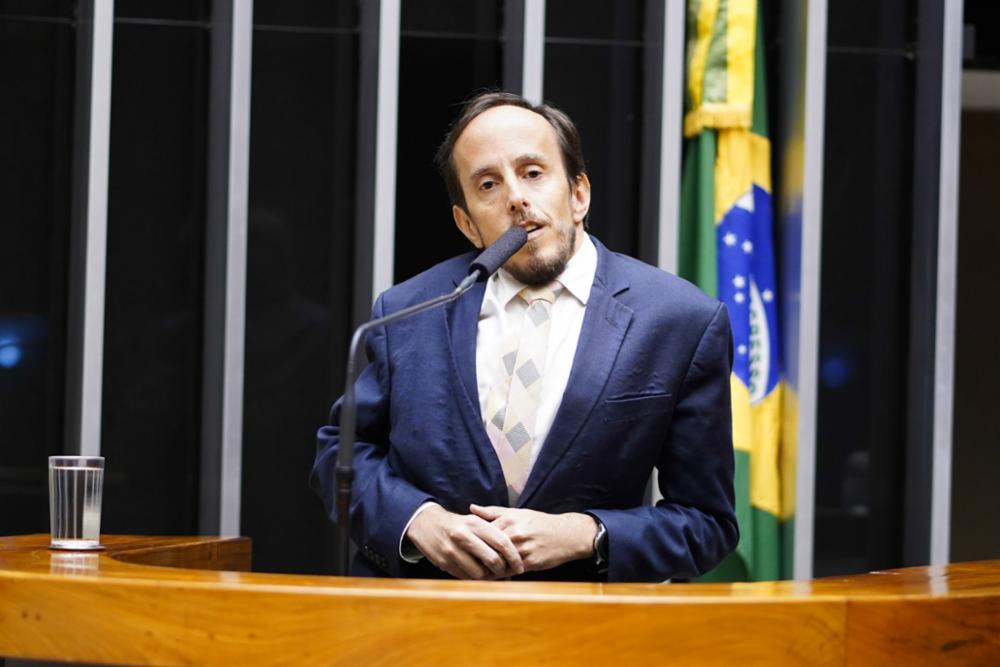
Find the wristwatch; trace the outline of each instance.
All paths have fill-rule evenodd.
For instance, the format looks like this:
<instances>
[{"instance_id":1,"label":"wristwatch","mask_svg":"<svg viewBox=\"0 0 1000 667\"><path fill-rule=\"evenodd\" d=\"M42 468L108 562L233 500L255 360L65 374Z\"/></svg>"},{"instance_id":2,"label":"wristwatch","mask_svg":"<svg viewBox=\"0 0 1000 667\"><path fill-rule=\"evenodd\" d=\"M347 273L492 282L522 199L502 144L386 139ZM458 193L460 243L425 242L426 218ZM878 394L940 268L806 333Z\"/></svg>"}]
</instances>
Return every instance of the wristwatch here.
<instances>
[{"instance_id":1,"label":"wristwatch","mask_svg":"<svg viewBox=\"0 0 1000 667\"><path fill-rule=\"evenodd\" d=\"M594 540L593 564L596 569L598 574L605 574L608 570L608 539L606 527L600 520L594 517L598 527Z\"/></svg>"}]
</instances>

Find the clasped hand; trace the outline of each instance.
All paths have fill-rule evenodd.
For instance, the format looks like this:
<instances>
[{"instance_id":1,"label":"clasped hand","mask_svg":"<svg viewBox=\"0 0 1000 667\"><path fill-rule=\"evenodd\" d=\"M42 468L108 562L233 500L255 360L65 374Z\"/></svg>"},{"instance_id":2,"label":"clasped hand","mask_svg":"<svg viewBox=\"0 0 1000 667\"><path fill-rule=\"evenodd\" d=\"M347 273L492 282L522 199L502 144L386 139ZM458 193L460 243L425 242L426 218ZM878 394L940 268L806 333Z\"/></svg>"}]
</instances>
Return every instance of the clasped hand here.
<instances>
[{"instance_id":1,"label":"clasped hand","mask_svg":"<svg viewBox=\"0 0 1000 667\"><path fill-rule=\"evenodd\" d=\"M437 567L458 578L471 579L495 579L521 574L527 571L546 570L566 562L590 556L593 552L593 543L597 530L596 521L588 515L579 513L551 514L532 510L491 506L485 507L472 504L468 515L452 513L437 505L430 506L414 519L407 532L407 536L417 549Z\"/></svg>"}]
</instances>

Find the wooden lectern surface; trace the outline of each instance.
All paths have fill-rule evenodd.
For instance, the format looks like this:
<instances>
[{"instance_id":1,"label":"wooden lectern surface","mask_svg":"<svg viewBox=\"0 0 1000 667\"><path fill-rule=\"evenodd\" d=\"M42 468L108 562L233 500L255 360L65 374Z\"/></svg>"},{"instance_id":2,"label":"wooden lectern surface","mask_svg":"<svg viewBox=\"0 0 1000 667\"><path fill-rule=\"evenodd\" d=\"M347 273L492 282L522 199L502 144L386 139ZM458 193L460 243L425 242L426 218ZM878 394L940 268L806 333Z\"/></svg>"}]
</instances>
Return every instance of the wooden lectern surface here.
<instances>
[{"instance_id":1,"label":"wooden lectern surface","mask_svg":"<svg viewBox=\"0 0 1000 667\"><path fill-rule=\"evenodd\" d=\"M106 551L62 552L47 549L48 535L0 537L0 656L115 664L184 665L278 664L413 665L525 665L796 664L821 665L912 664L945 665L1000 664L1000 560L884 571L865 575L807 581L676 585L380 580L249 572L251 543L245 538L102 536Z\"/></svg>"}]
</instances>

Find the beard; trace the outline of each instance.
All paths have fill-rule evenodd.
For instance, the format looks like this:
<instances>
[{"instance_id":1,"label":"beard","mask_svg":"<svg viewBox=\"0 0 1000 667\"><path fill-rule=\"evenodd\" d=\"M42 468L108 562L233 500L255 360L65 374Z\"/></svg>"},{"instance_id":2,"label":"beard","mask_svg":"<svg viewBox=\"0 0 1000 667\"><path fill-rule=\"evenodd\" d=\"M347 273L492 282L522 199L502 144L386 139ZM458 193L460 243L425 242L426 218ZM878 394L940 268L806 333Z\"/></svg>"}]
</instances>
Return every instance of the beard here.
<instances>
[{"instance_id":1,"label":"beard","mask_svg":"<svg viewBox=\"0 0 1000 667\"><path fill-rule=\"evenodd\" d=\"M541 243L534 241L529 241L525 248L529 255L527 261L515 266L509 261L504 268L517 280L525 285L536 286L546 285L556 279L565 269L574 252L576 237L576 225L571 225L559 228L550 226L549 229L557 233L556 246L554 255L544 257L539 255Z\"/></svg>"}]
</instances>

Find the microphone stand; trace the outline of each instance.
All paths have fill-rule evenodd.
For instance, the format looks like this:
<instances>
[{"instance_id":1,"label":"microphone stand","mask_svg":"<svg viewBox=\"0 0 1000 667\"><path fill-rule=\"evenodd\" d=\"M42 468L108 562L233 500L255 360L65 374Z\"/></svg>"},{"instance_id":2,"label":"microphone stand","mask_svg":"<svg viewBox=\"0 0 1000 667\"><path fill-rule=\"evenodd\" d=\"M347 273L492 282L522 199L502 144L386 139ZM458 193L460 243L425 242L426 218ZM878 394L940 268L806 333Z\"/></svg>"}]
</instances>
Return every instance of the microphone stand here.
<instances>
[{"instance_id":1,"label":"microphone stand","mask_svg":"<svg viewBox=\"0 0 1000 667\"><path fill-rule=\"evenodd\" d=\"M352 338L348 354L344 396L340 414L340 442L337 454L336 470L337 492L336 496L337 514L336 551L335 574L342 576L348 575L350 537L349 520L353 480L355 475L353 467L357 409L354 384L355 376L355 360L368 332L376 327L383 326L425 311L457 299L470 289L479 279L485 280L495 272L527 242L527 232L523 227L515 226L509 229L479 255L470 266L469 275L451 292L405 308L386 316L367 322L356 329Z\"/></svg>"},{"instance_id":2,"label":"microphone stand","mask_svg":"<svg viewBox=\"0 0 1000 667\"><path fill-rule=\"evenodd\" d=\"M425 302L413 305L391 314L365 323L355 330L349 348L345 381L345 390L341 413L340 444L337 454L336 474L337 486L337 521L335 574L341 576L348 575L350 534L349 527L349 515L354 475L353 465L357 409L354 384L355 378L355 360L368 332L377 327L389 324L423 312L457 299L470 289L485 271L477 266L452 292L436 297Z\"/></svg>"}]
</instances>

